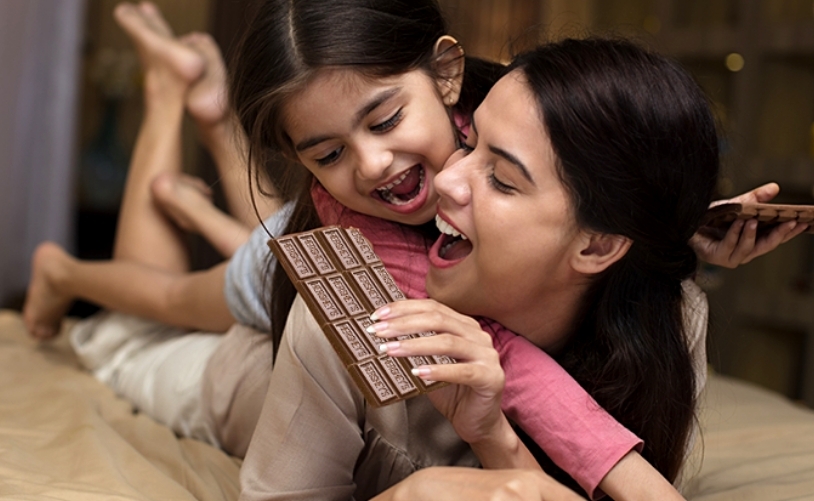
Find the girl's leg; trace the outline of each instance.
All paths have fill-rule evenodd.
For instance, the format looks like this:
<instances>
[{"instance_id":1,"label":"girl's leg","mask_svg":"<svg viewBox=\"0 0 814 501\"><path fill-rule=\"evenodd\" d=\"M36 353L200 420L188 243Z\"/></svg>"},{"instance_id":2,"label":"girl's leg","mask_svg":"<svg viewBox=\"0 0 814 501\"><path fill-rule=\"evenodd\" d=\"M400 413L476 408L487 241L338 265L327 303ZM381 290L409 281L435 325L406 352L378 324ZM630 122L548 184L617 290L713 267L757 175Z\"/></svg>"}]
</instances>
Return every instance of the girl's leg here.
<instances>
[{"instance_id":1,"label":"girl's leg","mask_svg":"<svg viewBox=\"0 0 814 501\"><path fill-rule=\"evenodd\" d=\"M176 228L153 203L149 185L158 174L169 172L181 172L181 131L185 99L191 84L203 74L205 62L198 52L174 39L170 29L154 5L145 2L138 5L120 4L114 12L116 21L129 35L136 47L144 70L144 116L133 153L123 198L114 246L114 260L124 260L145 264L160 270L178 273L188 271L188 252Z\"/></svg>"},{"instance_id":2,"label":"girl's leg","mask_svg":"<svg viewBox=\"0 0 814 501\"><path fill-rule=\"evenodd\" d=\"M193 85L188 94L186 103L189 114L195 119L203 142L212 155L217 167L224 191L230 213L248 228L252 229L259 223L258 214L264 219L281 208L280 200L270 183L264 183L262 187L257 186L257 180L253 178L250 189L249 184L247 161L247 142L242 129L228 104L226 73L224 62L220 50L212 37L202 33L193 33L182 38L183 43L195 49L206 60L206 70L202 78ZM252 205L252 194L257 206L257 213Z\"/></svg>"},{"instance_id":3,"label":"girl's leg","mask_svg":"<svg viewBox=\"0 0 814 501\"><path fill-rule=\"evenodd\" d=\"M179 274L155 268L136 262L121 260L88 262L75 259L54 243L43 243L34 252L32 277L25 304L24 317L28 330L35 337L44 339L57 335L60 320L73 299L80 298L123 313L144 317L174 326L213 332L225 332L235 321L227 307L223 291L227 262L205 271Z\"/></svg>"},{"instance_id":4,"label":"girl's leg","mask_svg":"<svg viewBox=\"0 0 814 501\"><path fill-rule=\"evenodd\" d=\"M184 174L174 173L163 173L154 179L151 185L152 193L155 201L167 215L183 230L202 235L223 257L230 258L238 248L247 241L251 233L251 229L240 221L224 213L212 203L210 190L201 179Z\"/></svg>"}]
</instances>

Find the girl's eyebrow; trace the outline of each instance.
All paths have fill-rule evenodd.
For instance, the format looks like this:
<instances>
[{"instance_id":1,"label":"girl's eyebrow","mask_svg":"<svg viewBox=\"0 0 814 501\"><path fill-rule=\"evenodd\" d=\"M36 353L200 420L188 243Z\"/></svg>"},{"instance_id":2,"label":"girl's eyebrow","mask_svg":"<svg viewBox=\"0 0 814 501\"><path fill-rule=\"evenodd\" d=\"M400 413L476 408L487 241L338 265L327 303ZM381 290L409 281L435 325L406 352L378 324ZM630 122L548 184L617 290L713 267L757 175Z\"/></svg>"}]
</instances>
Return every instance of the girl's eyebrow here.
<instances>
[{"instance_id":1,"label":"girl's eyebrow","mask_svg":"<svg viewBox=\"0 0 814 501\"><path fill-rule=\"evenodd\" d=\"M495 146L489 145L488 148L492 153L503 158L516 167L520 172L532 185L536 185L526 166L514 155L503 149ZM478 135L474 115L474 113L470 120L470 125L476 136Z\"/></svg>"},{"instance_id":2,"label":"girl's eyebrow","mask_svg":"<svg viewBox=\"0 0 814 501\"><path fill-rule=\"evenodd\" d=\"M383 90L375 95L355 113L352 128L357 128L366 116L378 107L401 91L403 87L395 87ZM307 139L300 142L295 146L295 151L300 152L309 149L324 141L331 139L331 136L323 135Z\"/></svg>"}]
</instances>

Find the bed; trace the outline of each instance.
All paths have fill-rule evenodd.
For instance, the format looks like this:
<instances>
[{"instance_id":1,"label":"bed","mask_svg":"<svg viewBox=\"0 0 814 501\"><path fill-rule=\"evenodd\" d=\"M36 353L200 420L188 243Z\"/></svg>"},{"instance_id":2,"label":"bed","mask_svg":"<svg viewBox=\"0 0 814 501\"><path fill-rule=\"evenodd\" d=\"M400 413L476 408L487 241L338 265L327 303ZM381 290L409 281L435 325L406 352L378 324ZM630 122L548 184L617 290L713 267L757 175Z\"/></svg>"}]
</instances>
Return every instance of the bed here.
<instances>
[{"instance_id":1,"label":"bed","mask_svg":"<svg viewBox=\"0 0 814 501\"><path fill-rule=\"evenodd\" d=\"M63 336L48 344L39 345L27 337L18 313L0 310L0 500L228 500L237 499L240 461L198 441L177 438L171 431L147 417L133 412L131 406L80 369ZM698 447L689 468L684 490L691 500L751 500L814 499L814 412L802 408L777 395L722 376L711 375L700 418L702 423L703 461Z\"/></svg>"}]
</instances>

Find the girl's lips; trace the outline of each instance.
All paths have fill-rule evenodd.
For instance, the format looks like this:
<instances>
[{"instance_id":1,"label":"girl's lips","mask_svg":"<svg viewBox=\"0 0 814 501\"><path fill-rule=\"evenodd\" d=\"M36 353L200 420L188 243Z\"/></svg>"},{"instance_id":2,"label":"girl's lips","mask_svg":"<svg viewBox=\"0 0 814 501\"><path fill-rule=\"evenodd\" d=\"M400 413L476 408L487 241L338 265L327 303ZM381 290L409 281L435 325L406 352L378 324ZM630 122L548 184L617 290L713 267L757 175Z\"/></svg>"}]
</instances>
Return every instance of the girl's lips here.
<instances>
[{"instance_id":1,"label":"girl's lips","mask_svg":"<svg viewBox=\"0 0 814 501\"><path fill-rule=\"evenodd\" d=\"M427 178L427 175L423 165L417 164L409 169L416 172L408 173L407 177L414 176L418 176L418 186L415 186L418 190L415 196L407 202L395 204L384 198L378 188L370 195L390 210L402 214L410 214L421 210L427 202L429 195L429 188L430 182ZM400 192L399 186L393 188L393 192ZM405 180L400 181L405 183Z\"/></svg>"}]
</instances>

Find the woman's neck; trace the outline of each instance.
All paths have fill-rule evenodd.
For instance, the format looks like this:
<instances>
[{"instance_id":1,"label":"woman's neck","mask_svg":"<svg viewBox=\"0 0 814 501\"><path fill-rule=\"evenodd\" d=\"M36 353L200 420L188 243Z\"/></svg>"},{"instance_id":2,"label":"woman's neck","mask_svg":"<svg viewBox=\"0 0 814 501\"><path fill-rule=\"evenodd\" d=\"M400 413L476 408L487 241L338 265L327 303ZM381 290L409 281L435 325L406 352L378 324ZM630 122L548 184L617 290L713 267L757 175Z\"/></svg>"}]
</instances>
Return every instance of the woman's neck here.
<instances>
[{"instance_id":1,"label":"woman's neck","mask_svg":"<svg viewBox=\"0 0 814 501\"><path fill-rule=\"evenodd\" d=\"M580 312L582 301L588 289L589 282L580 281L552 291L539 299L536 303L524 306L495 319L505 327L527 339L548 353L555 354L565 345L576 326Z\"/></svg>"}]
</instances>

